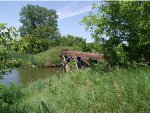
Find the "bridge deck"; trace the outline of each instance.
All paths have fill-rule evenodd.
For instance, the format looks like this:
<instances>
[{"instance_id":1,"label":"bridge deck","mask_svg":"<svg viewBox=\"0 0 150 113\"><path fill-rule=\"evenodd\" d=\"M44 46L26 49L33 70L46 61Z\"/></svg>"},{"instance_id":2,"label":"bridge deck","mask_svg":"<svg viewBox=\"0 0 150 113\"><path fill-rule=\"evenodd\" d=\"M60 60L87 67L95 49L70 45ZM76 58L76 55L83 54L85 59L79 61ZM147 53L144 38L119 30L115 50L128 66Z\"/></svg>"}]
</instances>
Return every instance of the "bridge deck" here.
<instances>
[{"instance_id":1,"label":"bridge deck","mask_svg":"<svg viewBox=\"0 0 150 113\"><path fill-rule=\"evenodd\" d=\"M78 51L71 51L63 50L62 53L61 58L62 56L63 61L62 65L61 70L63 70L67 72L69 71L69 67L68 62L69 64L70 60L74 60L75 61L76 69L79 69L83 66L90 66L90 62L89 61L90 59L94 61L96 63L98 61L103 61L104 59L104 55L102 54L94 53L90 53Z\"/></svg>"},{"instance_id":2,"label":"bridge deck","mask_svg":"<svg viewBox=\"0 0 150 113\"><path fill-rule=\"evenodd\" d=\"M94 53L90 53L78 51L63 51L62 54L66 56L76 57L74 58L79 57L87 59L98 60L99 61L100 60L104 60L104 55L102 54Z\"/></svg>"}]
</instances>

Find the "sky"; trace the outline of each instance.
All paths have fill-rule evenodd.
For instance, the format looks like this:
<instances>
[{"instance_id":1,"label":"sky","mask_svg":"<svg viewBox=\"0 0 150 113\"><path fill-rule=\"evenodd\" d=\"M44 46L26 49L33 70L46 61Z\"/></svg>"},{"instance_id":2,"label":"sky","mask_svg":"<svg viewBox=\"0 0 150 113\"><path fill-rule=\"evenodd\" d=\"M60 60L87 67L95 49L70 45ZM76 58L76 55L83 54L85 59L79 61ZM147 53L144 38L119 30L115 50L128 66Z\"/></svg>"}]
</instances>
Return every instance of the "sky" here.
<instances>
[{"instance_id":1,"label":"sky","mask_svg":"<svg viewBox=\"0 0 150 113\"><path fill-rule=\"evenodd\" d=\"M91 37L90 32L86 31L85 30L85 26L79 23L80 21L83 17L88 15L89 11L94 11L92 8L92 4L97 2L95 1L0 1L0 23L7 23L9 27L10 26L13 26L17 28L19 28L21 24L19 21L19 12L20 12L22 7L27 5L28 4L39 5L45 7L49 9L54 9L56 10L59 17L58 20L58 28L61 34L61 35L65 35L69 34L71 35L83 37L88 42L92 42L93 40Z\"/></svg>"}]
</instances>

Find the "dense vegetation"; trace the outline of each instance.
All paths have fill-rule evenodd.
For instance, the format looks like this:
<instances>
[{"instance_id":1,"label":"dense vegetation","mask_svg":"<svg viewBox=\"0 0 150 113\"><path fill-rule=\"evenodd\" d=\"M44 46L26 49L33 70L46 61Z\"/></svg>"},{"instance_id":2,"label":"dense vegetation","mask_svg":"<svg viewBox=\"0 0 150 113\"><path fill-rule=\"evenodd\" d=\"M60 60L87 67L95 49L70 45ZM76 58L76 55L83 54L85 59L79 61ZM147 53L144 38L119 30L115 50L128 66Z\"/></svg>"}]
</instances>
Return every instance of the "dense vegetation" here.
<instances>
[{"instance_id":1,"label":"dense vegetation","mask_svg":"<svg viewBox=\"0 0 150 113\"><path fill-rule=\"evenodd\" d=\"M21 9L20 16L20 21L22 24L22 26L20 28L20 33L22 37L29 35L32 35L37 38L47 38L52 39L50 40L57 38L53 35L57 34L58 29L57 26L57 19L58 17L55 10L44 8L46 7L40 7L42 6L27 4L29 5L25 6Z\"/></svg>"},{"instance_id":2,"label":"dense vegetation","mask_svg":"<svg viewBox=\"0 0 150 113\"><path fill-rule=\"evenodd\" d=\"M42 39L38 39L34 37L29 36L22 38L14 43L14 47L15 46L14 50L21 51L24 53L29 54L35 54L45 51L54 47L61 46L70 46L77 50L80 50L85 51L86 49L86 40L81 37L80 37L69 35L65 36L59 36L61 37L54 39L56 40Z\"/></svg>"},{"instance_id":3,"label":"dense vegetation","mask_svg":"<svg viewBox=\"0 0 150 113\"><path fill-rule=\"evenodd\" d=\"M16 60L20 60L23 67L24 66L43 66L55 64L61 64L62 60L60 56L62 51L62 49L73 50L74 50L74 48L70 46L57 46L59 47L54 47L50 49L43 52L41 52L37 54L23 54L23 53L19 51L15 52L17 51L9 51L7 55L7 57L9 60L13 60L15 58Z\"/></svg>"},{"instance_id":4,"label":"dense vegetation","mask_svg":"<svg viewBox=\"0 0 150 113\"><path fill-rule=\"evenodd\" d=\"M39 66L40 65L61 63L59 55L61 54L61 50L65 48L67 49L71 48L74 50L78 50L85 51L86 49L86 40L81 37L74 36L70 35L65 36L61 36L58 30L57 25L57 20L58 16L56 15L56 11L51 9L51 10L48 9L37 5L33 5L27 4L29 5L25 6L21 9L20 16L20 21L22 24L18 32L14 27L7 27L7 24L1 23L0 26L0 65L0 76L11 70L12 68L17 67L21 65L27 64L27 63L35 66ZM67 47L62 47L62 46L66 46Z\"/></svg>"},{"instance_id":5,"label":"dense vegetation","mask_svg":"<svg viewBox=\"0 0 150 113\"><path fill-rule=\"evenodd\" d=\"M119 112L136 113L134 112L148 113L150 109L149 105L150 101L150 89L149 85L150 77L150 68L130 68L128 69L116 69L109 73L100 73L96 71L90 70L81 70L77 72L72 72L62 75L51 77L44 80L40 80L32 84L25 88L17 87L14 91L14 85L10 86L6 89L4 88L0 90L2 99L1 113L5 112L14 113L30 113L28 112L37 113L50 113L48 112L57 113L63 113L61 112L70 113L75 112L90 113ZM13 98L7 98L8 96Z\"/></svg>"},{"instance_id":6,"label":"dense vegetation","mask_svg":"<svg viewBox=\"0 0 150 113\"><path fill-rule=\"evenodd\" d=\"M118 1L112 2L107 1L99 4L94 4L93 7L97 13L90 12L88 16L84 17L81 22L86 26L86 30L90 30L92 37L96 40L92 43L86 43L86 40L80 37L69 35L65 36L61 36L57 27L57 19L58 17L55 10L49 9L36 5L31 5L29 4L21 9L20 16L20 21L22 24L18 32L14 27L9 27L5 24L0 23L0 77L15 67L26 66L33 66L31 67L42 66L52 64L57 64L61 63L60 54L62 49L86 51L87 52L97 52L104 53L106 59L104 62L100 62L96 64L91 64L91 69L88 68L77 71L73 70L65 74L61 74L32 83L25 87L13 83L9 86L6 86L0 83L0 113L29 113L31 112L36 113L63 112L67 113L74 112L85 112L83 113L92 112L135 112L148 113L150 109L149 105L150 101L150 87L149 83L150 79L150 42L149 33L150 15L149 11L150 7L150 2L135 1L127 2Z\"/></svg>"},{"instance_id":7,"label":"dense vegetation","mask_svg":"<svg viewBox=\"0 0 150 113\"><path fill-rule=\"evenodd\" d=\"M107 60L108 62L111 66L118 65L122 65L126 66L132 63L137 62L141 62L145 63L149 65L150 63L150 40L149 36L150 22L149 23L150 17L150 12L148 11L150 7L150 2L140 1L126 1L128 2L123 1L119 1L109 2L110 1L106 2L100 3L100 5L96 4L92 7L96 9L97 9L97 13L95 14L91 12L88 17L84 17L82 21L86 26L92 33L92 35L96 42L100 44L101 50L107 56Z\"/></svg>"},{"instance_id":8,"label":"dense vegetation","mask_svg":"<svg viewBox=\"0 0 150 113\"><path fill-rule=\"evenodd\" d=\"M10 60L7 58L8 50L12 49L11 48L12 42L11 40L15 37L16 37L17 33L16 34L16 29L13 27L9 27L11 28L6 27L6 24L0 24L0 77L1 79L2 75L11 70L11 68L18 66L16 67L18 67L20 63L15 59Z\"/></svg>"}]
</instances>

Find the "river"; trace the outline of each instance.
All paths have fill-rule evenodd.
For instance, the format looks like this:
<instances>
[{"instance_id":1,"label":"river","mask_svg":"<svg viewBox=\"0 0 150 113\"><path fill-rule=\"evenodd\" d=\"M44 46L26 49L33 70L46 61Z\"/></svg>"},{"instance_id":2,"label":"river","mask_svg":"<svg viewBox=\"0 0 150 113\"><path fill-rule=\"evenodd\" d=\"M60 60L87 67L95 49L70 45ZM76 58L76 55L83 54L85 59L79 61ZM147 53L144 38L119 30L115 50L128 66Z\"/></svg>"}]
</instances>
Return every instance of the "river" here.
<instances>
[{"instance_id":1,"label":"river","mask_svg":"<svg viewBox=\"0 0 150 113\"><path fill-rule=\"evenodd\" d=\"M8 85L11 83L9 82L14 82L20 84L27 85L27 84L39 79L43 79L49 76L52 76L57 74L55 73L59 73L59 69L57 68L28 68L22 69L24 68L17 68L19 69L14 69L9 73L5 75L3 75L3 79L1 81L3 84Z\"/></svg>"}]
</instances>

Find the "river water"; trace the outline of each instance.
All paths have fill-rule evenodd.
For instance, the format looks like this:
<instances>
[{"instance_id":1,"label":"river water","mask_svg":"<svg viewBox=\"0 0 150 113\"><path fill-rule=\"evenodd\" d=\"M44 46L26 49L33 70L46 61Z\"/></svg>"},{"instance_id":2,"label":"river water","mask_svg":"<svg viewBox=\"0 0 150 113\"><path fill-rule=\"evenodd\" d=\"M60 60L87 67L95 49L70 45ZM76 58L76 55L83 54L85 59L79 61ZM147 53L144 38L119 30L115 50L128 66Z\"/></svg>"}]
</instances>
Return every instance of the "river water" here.
<instances>
[{"instance_id":1,"label":"river water","mask_svg":"<svg viewBox=\"0 0 150 113\"><path fill-rule=\"evenodd\" d=\"M11 83L9 82L14 82L20 84L27 85L27 84L39 79L43 79L49 76L53 76L57 74L55 73L59 73L59 69L57 68L28 68L22 69L24 68L17 68L19 69L14 69L9 73L5 75L3 75L3 79L1 81L3 84L8 85Z\"/></svg>"}]
</instances>

